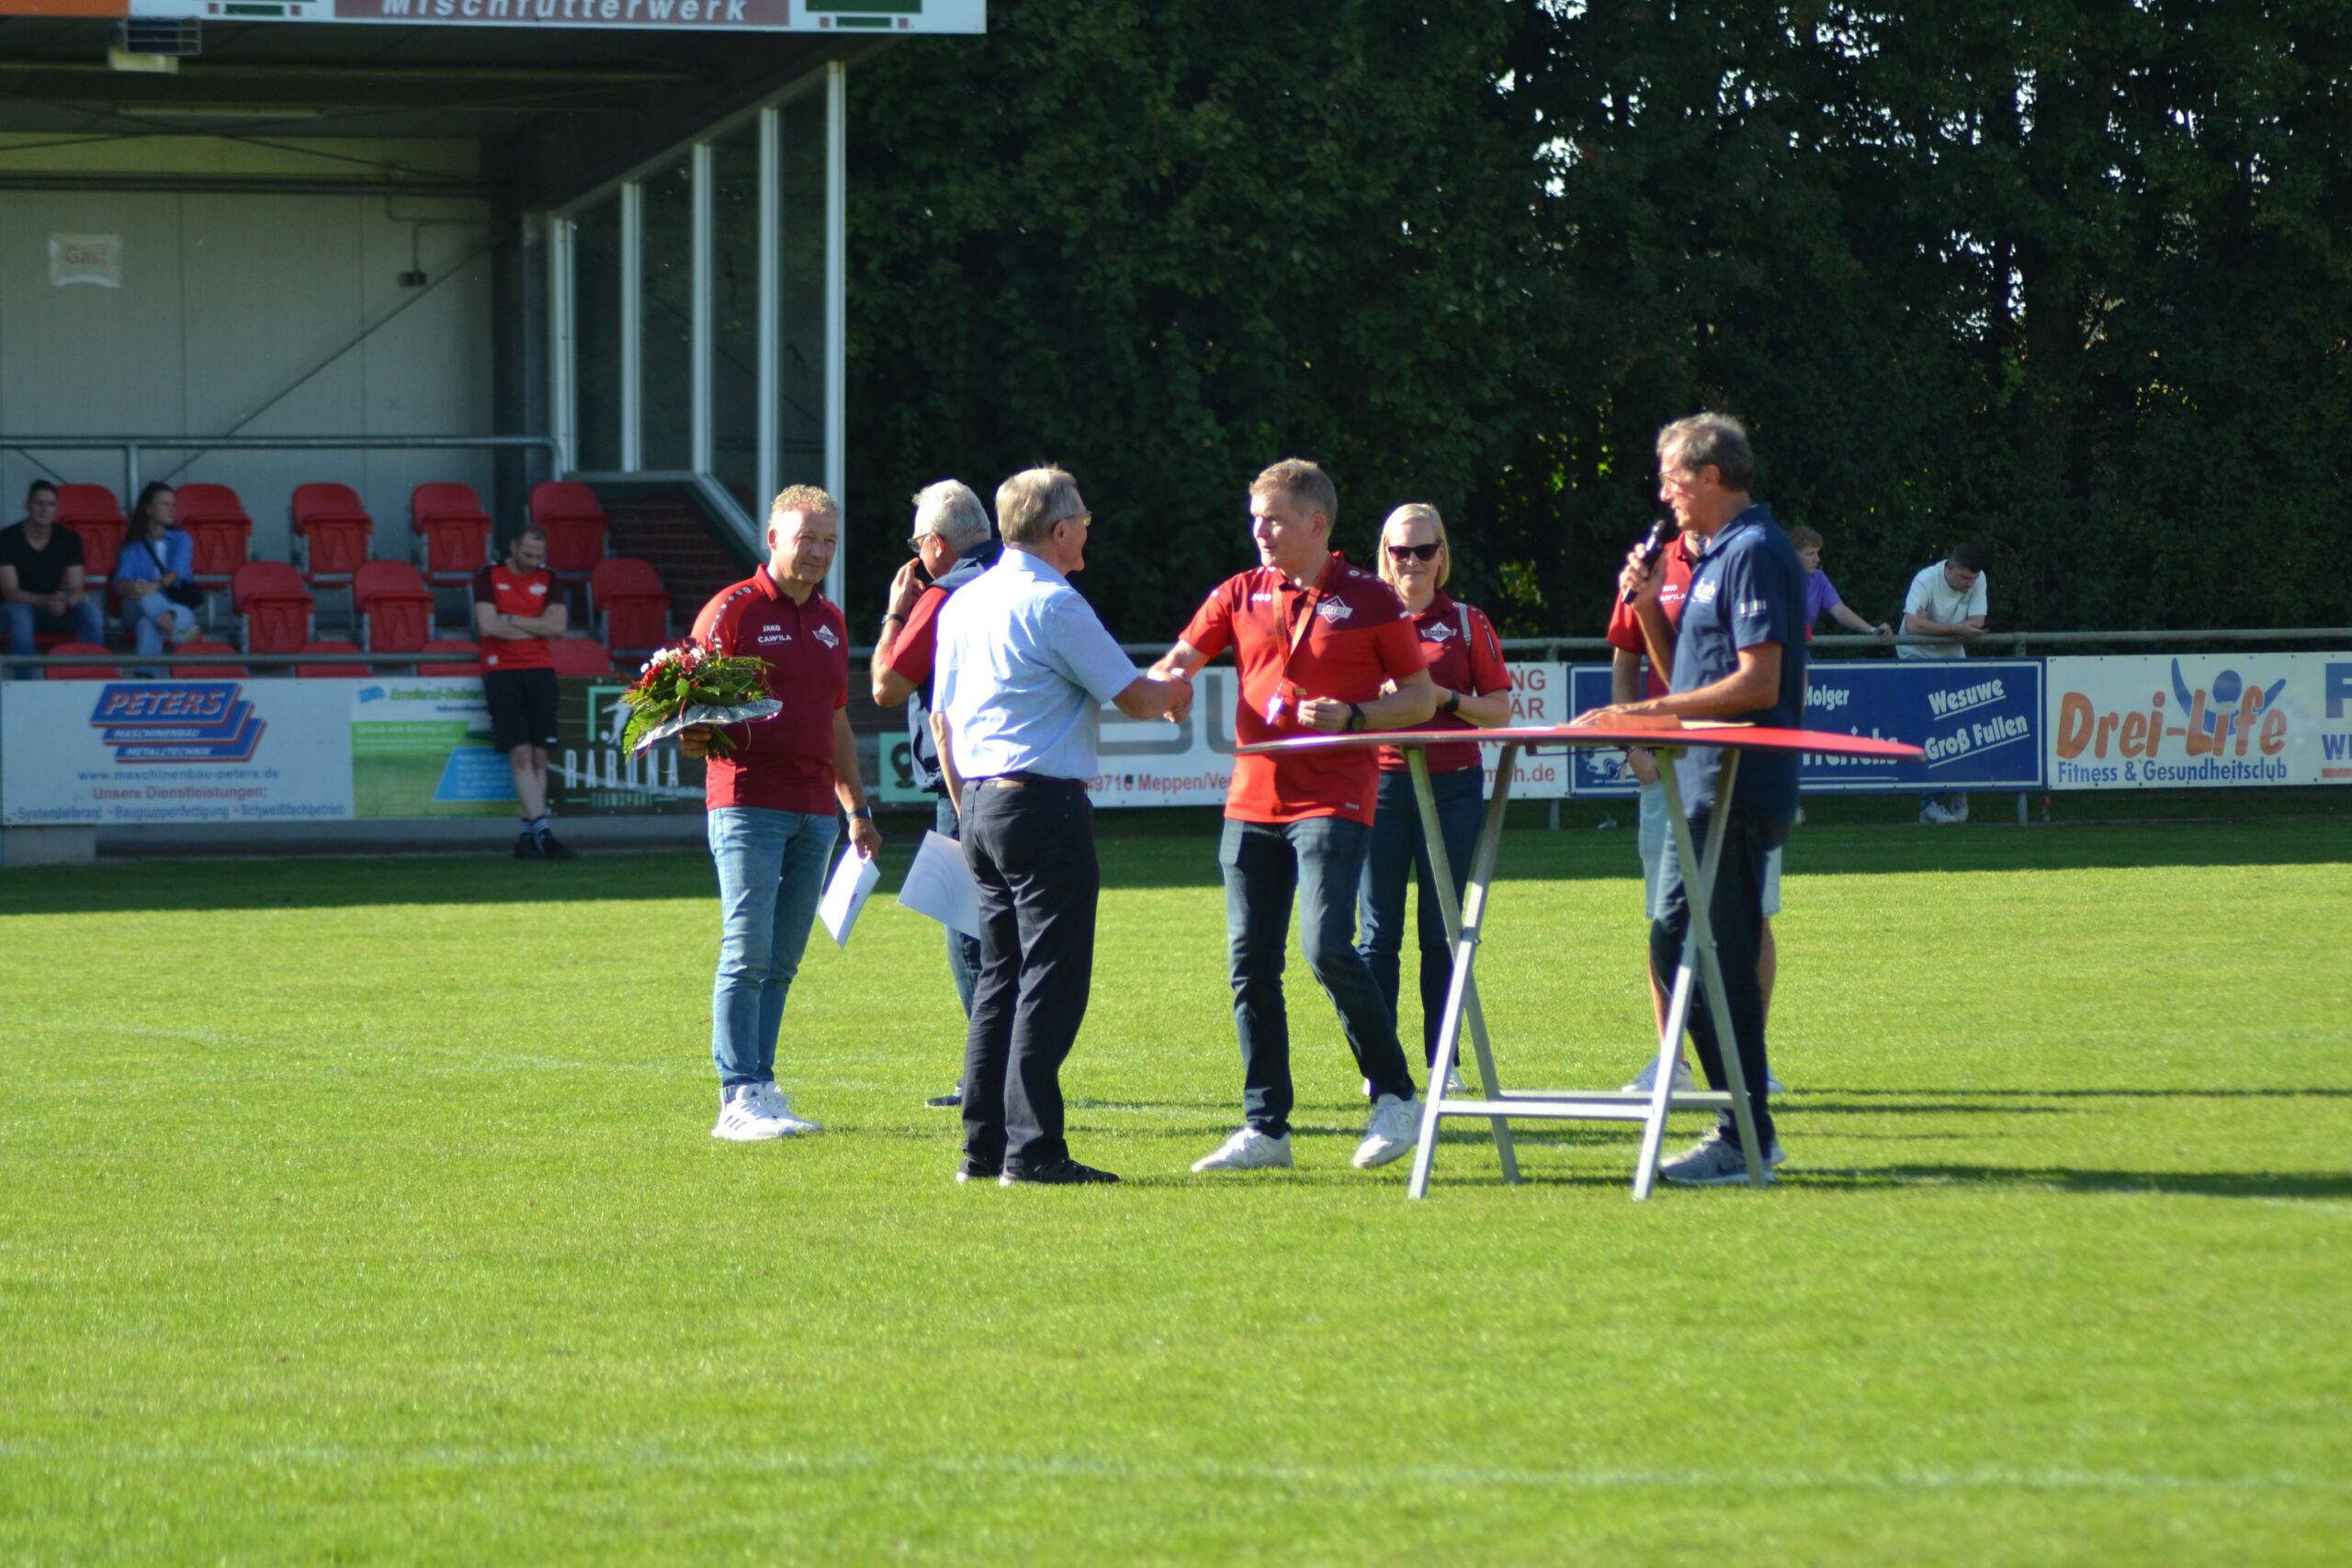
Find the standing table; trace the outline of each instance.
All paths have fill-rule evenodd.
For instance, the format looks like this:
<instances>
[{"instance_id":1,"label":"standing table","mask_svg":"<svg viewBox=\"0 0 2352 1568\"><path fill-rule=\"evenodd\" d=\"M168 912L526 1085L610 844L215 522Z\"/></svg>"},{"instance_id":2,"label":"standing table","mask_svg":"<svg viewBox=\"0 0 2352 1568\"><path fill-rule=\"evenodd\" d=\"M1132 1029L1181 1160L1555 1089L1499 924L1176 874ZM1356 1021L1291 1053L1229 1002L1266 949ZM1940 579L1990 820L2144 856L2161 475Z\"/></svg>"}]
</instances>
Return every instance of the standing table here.
<instances>
[{"instance_id":1,"label":"standing table","mask_svg":"<svg viewBox=\"0 0 2352 1568\"><path fill-rule=\"evenodd\" d=\"M1453 962L1408 1189L1412 1200L1427 1194L1442 1119L1450 1116L1484 1118L1491 1128L1505 1180L1520 1180L1509 1122L1513 1118L1637 1122L1644 1131L1631 1192L1637 1201L1650 1195L1668 1118L1672 1110L1730 1110L1739 1132L1750 1185L1762 1186L1767 1179L1722 982L1708 908L1742 753L1761 750L1899 761L1921 757L1917 746L1842 733L1725 724L1693 723L1668 728L1611 728L1557 726L1483 729L1407 730L1306 736L1242 747L1245 755L1396 745L1407 756ZM1475 967L1488 908L1514 765L1521 750L1534 746L1648 748L1659 755L1669 825L1690 897L1690 921L1660 1033L1655 1087L1649 1091L1507 1089L1500 1087L1476 988ZM1467 741L1503 748L1464 891L1458 908L1425 760L1427 746ZM1704 986L1723 1055L1727 1089L1675 1091L1671 1084L1696 986ZM1673 761L1693 745L1717 747L1726 751L1718 782L1718 799L1702 852L1694 847ZM1482 1092L1452 1097L1446 1093L1466 1021Z\"/></svg>"}]
</instances>

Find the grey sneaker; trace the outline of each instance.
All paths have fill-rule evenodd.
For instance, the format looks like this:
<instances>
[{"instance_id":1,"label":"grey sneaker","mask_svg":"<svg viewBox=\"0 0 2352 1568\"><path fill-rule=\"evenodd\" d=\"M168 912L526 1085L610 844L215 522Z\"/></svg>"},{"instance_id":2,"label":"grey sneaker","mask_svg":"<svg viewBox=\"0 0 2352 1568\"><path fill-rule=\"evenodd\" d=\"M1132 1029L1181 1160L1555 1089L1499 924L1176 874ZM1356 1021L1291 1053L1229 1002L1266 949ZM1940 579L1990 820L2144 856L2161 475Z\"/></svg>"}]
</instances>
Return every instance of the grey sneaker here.
<instances>
[{"instance_id":1,"label":"grey sneaker","mask_svg":"<svg viewBox=\"0 0 2352 1568\"><path fill-rule=\"evenodd\" d=\"M1406 1100L1385 1094L1376 1100L1362 1140L1351 1162L1359 1169L1370 1169L1389 1163L1415 1148L1419 1131L1423 1106L1417 1097Z\"/></svg>"},{"instance_id":2,"label":"grey sneaker","mask_svg":"<svg viewBox=\"0 0 2352 1568\"><path fill-rule=\"evenodd\" d=\"M1624 1086L1623 1092L1650 1093L1655 1088L1657 1070L1657 1058L1653 1056L1639 1075ZM1690 1092L1696 1087L1690 1066L1687 1060L1677 1058L1671 1088L1673 1092Z\"/></svg>"},{"instance_id":3,"label":"grey sneaker","mask_svg":"<svg viewBox=\"0 0 2352 1568\"><path fill-rule=\"evenodd\" d=\"M1724 1185L1747 1183L1747 1176L1744 1154L1716 1132L1676 1159L1662 1163L1657 1174L1668 1182L1682 1185ZM1776 1136L1766 1154L1764 1176L1767 1186L1776 1180L1775 1169L1786 1157Z\"/></svg>"},{"instance_id":4,"label":"grey sneaker","mask_svg":"<svg viewBox=\"0 0 2352 1568\"><path fill-rule=\"evenodd\" d=\"M1245 1126L1227 1140L1217 1150L1195 1162L1192 1168L1194 1172L1292 1167L1293 1163L1290 1135L1286 1134L1277 1137L1268 1135L1255 1128Z\"/></svg>"}]
</instances>

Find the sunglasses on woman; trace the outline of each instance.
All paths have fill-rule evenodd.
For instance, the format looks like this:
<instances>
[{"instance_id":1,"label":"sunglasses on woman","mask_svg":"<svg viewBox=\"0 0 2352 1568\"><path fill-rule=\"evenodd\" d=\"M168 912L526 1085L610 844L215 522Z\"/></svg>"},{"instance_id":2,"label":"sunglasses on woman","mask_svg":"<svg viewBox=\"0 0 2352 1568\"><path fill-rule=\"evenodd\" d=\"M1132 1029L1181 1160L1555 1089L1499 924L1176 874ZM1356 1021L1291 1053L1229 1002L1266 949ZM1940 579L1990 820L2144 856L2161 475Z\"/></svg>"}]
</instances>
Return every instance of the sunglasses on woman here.
<instances>
[{"instance_id":1,"label":"sunglasses on woman","mask_svg":"<svg viewBox=\"0 0 2352 1568\"><path fill-rule=\"evenodd\" d=\"M1442 547L1438 542L1408 545L1387 545L1385 548L1390 558L1400 562L1408 558L1417 559L1424 562L1433 560Z\"/></svg>"}]
</instances>

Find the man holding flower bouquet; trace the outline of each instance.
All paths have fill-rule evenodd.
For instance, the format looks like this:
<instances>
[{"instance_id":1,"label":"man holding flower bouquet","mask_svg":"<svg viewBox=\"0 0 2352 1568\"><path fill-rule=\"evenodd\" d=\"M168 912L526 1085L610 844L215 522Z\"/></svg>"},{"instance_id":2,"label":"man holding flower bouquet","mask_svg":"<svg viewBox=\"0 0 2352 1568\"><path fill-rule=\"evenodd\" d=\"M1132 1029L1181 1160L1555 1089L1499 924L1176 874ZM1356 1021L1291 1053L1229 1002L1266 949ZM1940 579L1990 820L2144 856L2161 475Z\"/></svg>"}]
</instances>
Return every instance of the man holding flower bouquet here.
<instances>
[{"instance_id":1,"label":"man holding flower bouquet","mask_svg":"<svg viewBox=\"0 0 2352 1568\"><path fill-rule=\"evenodd\" d=\"M680 733L686 755L707 759L707 821L722 903L722 936L713 996L713 1055L721 1086L721 1108L712 1135L729 1141L761 1141L818 1131L819 1124L796 1115L775 1084L775 1055L787 995L805 948L837 836L836 803L848 813L852 845L871 859L883 842L866 804L846 713L850 644L842 613L819 592L839 546L840 513L835 501L816 486L792 486L775 498L768 522L769 563L713 598L695 619L693 637L718 657L757 659L767 666L766 692L783 706L769 717L727 727L695 726Z\"/></svg>"}]
</instances>

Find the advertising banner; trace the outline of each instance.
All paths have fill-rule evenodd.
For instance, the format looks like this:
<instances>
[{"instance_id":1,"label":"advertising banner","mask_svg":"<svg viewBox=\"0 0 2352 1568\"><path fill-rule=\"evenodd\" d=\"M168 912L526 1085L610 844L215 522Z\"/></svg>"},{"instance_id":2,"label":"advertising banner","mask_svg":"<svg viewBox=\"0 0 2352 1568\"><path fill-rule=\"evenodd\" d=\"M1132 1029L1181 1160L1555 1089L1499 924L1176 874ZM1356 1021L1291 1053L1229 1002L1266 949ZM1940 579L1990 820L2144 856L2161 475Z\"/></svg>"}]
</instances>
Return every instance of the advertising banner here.
<instances>
[{"instance_id":1,"label":"advertising banner","mask_svg":"<svg viewBox=\"0 0 2352 1568\"><path fill-rule=\"evenodd\" d=\"M2050 659L2047 733L2050 786L2063 790L2352 784L2352 653L2237 653Z\"/></svg>"},{"instance_id":2,"label":"advertising banner","mask_svg":"<svg viewBox=\"0 0 2352 1568\"><path fill-rule=\"evenodd\" d=\"M36 6L32 14L99 14L156 18L499 28L552 30L615 30L928 33L978 33L986 31L986 0L0 0L0 14L14 5ZM38 7L81 5L103 3L111 9L44 13Z\"/></svg>"},{"instance_id":3,"label":"advertising banner","mask_svg":"<svg viewBox=\"0 0 2352 1568\"><path fill-rule=\"evenodd\" d=\"M353 794L346 692L343 682L208 681L12 682L0 701L0 820L10 826L340 819L351 816Z\"/></svg>"},{"instance_id":4,"label":"advertising banner","mask_svg":"<svg viewBox=\"0 0 2352 1568\"><path fill-rule=\"evenodd\" d=\"M366 819L505 816L518 809L507 760L492 746L490 719L479 679L405 677L329 682L346 694L354 815Z\"/></svg>"},{"instance_id":5,"label":"advertising banner","mask_svg":"<svg viewBox=\"0 0 2352 1568\"><path fill-rule=\"evenodd\" d=\"M1091 783L1091 795L1096 807L1223 806L1232 773L1238 674L1230 666L1205 668L1195 676L1193 709L1184 724L1128 719L1108 705L1102 709L1099 748L1102 772ZM1566 716L1566 666L1555 663L1510 664L1513 723L1538 724L1563 722ZM879 799L901 802L928 798L914 787L908 759L910 743L900 720L882 735ZM1514 773L1514 798L1558 798L1567 794L1566 771L1558 757L1521 757ZM1490 784L1496 752L1486 754Z\"/></svg>"},{"instance_id":6,"label":"advertising banner","mask_svg":"<svg viewBox=\"0 0 2352 1568\"><path fill-rule=\"evenodd\" d=\"M1808 794L2030 790L2042 786L2041 660L1824 660L1809 665L1805 728L1920 744L1928 754L1919 761L1897 762L1805 755L1801 767L1801 790ZM1580 795L1625 795L1636 791L1620 751L1586 749L1575 752L1574 792ZM1609 666L1579 665L1572 672L1574 712L1606 704L1609 697Z\"/></svg>"},{"instance_id":7,"label":"advertising banner","mask_svg":"<svg viewBox=\"0 0 2352 1568\"><path fill-rule=\"evenodd\" d=\"M560 680L558 707L558 745L549 751L549 803L560 816L698 813L704 809L705 767L702 761L685 758L677 743L658 744L643 758L628 755L617 743L628 712L618 697L629 683L626 679L599 677Z\"/></svg>"}]
</instances>

